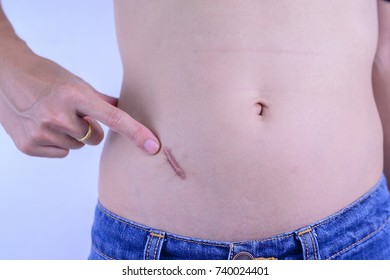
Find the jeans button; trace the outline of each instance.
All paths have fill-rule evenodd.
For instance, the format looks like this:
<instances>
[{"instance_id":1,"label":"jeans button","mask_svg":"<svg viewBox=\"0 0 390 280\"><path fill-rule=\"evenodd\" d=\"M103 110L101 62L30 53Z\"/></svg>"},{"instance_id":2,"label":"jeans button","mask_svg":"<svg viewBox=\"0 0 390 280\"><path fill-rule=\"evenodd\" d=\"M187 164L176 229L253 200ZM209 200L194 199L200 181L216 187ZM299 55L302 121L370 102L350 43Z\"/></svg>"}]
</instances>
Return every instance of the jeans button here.
<instances>
[{"instance_id":1,"label":"jeans button","mask_svg":"<svg viewBox=\"0 0 390 280\"><path fill-rule=\"evenodd\" d=\"M240 252L234 256L233 260L252 260L255 258L248 252Z\"/></svg>"}]
</instances>

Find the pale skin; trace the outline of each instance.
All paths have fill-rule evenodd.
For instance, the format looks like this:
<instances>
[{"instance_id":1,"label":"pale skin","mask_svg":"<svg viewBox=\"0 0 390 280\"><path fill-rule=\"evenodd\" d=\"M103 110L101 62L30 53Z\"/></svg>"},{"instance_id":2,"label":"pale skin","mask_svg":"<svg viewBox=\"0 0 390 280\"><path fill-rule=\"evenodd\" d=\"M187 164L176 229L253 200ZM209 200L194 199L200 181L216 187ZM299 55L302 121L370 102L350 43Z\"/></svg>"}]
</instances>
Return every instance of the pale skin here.
<instances>
[{"instance_id":1,"label":"pale skin","mask_svg":"<svg viewBox=\"0 0 390 280\"><path fill-rule=\"evenodd\" d=\"M130 139L139 147L144 148L144 144L149 138L158 144L159 140L149 129L135 120L125 112L116 107L118 100L98 92L90 85L55 63L34 54L21 39L16 36L11 26L0 7L0 34L1 38L0 53L1 68L0 79L0 122L21 151L31 156L50 157L65 157L71 149L81 148L84 144L76 140L82 138L88 129L87 119L93 125L92 134L85 144L95 145L101 142L103 138L103 131L97 120L113 130ZM160 147L156 147L152 154L156 153Z\"/></svg>"},{"instance_id":2,"label":"pale skin","mask_svg":"<svg viewBox=\"0 0 390 280\"><path fill-rule=\"evenodd\" d=\"M368 191L379 179L382 170L390 173L390 3L361 0L275 1L236 0L194 1L167 0L155 1L116 0L115 5L118 40L124 67L123 87L119 100L105 95L53 62L37 56L17 37L4 15L0 14L0 121L21 151L34 156L65 157L71 149L81 148L84 144L78 141L87 131L86 119L93 123L93 134L86 144L99 144L104 137L98 121L110 127L100 164L99 199L104 206L116 214L143 224L182 235L217 240L231 241L263 238L304 226L336 212ZM148 138L160 144L150 156L145 150L144 144Z\"/></svg>"}]
</instances>

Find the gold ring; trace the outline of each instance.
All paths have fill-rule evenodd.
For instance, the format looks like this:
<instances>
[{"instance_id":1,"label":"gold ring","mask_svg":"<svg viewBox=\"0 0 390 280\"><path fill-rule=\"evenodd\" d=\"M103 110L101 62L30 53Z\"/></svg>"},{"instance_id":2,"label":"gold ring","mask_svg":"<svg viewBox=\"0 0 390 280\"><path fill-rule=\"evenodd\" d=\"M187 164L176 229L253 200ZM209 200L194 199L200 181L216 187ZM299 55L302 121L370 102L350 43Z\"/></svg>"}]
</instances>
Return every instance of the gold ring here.
<instances>
[{"instance_id":1,"label":"gold ring","mask_svg":"<svg viewBox=\"0 0 390 280\"><path fill-rule=\"evenodd\" d=\"M87 120L85 120L88 124L88 130L84 137L83 137L79 139L76 139L80 142L84 142L87 141L90 137L92 133L92 127L91 123Z\"/></svg>"}]
</instances>

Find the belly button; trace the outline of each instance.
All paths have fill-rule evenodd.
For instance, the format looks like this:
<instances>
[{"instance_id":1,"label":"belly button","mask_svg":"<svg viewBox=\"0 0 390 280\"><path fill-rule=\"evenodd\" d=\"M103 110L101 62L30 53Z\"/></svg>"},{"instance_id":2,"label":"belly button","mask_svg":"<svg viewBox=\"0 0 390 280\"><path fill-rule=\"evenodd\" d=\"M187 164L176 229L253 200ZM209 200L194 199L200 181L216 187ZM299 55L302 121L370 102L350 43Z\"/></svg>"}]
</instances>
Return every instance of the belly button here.
<instances>
[{"instance_id":1,"label":"belly button","mask_svg":"<svg viewBox=\"0 0 390 280\"><path fill-rule=\"evenodd\" d=\"M264 103L258 102L255 104L256 110L257 115L262 116L264 115L264 111L267 106Z\"/></svg>"}]
</instances>

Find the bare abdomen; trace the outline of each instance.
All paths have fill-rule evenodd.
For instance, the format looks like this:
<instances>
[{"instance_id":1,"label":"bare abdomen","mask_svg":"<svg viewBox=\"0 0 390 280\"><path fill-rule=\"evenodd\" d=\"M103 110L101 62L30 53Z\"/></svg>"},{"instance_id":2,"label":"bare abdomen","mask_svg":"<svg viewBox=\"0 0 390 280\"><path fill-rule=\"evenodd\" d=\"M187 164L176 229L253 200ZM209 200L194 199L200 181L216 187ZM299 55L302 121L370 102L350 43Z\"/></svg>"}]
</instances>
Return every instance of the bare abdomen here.
<instances>
[{"instance_id":1,"label":"bare abdomen","mask_svg":"<svg viewBox=\"0 0 390 280\"><path fill-rule=\"evenodd\" d=\"M128 140L114 133L108 136L101 162L100 201L111 211L137 222L179 234L210 239L233 240L261 238L305 225L337 211L360 196L376 183L383 166L382 131L371 88L371 63L375 48L375 36L370 34L374 42L355 45L368 29L367 22L351 28L352 33L334 28L343 22L314 22L310 17L297 19L295 27L277 19L277 15L267 19L265 13L256 22L255 11L240 7L237 12L216 7L205 10L198 7L191 13L187 12L180 14L174 10L152 16L132 30L139 15L132 16L133 23L120 18L118 28L125 73L119 106L155 132L164 147L157 156L148 156ZM144 9L157 13L155 7L145 4ZM213 12L216 17L209 19L202 16ZM326 10L322 9L323 21L328 20ZM259 8L259 1L247 1ZM315 26L323 31L320 36L315 31ZM277 10L281 19L284 12ZM301 14L298 9L293 14Z\"/></svg>"}]
</instances>

